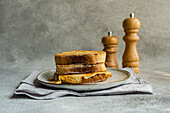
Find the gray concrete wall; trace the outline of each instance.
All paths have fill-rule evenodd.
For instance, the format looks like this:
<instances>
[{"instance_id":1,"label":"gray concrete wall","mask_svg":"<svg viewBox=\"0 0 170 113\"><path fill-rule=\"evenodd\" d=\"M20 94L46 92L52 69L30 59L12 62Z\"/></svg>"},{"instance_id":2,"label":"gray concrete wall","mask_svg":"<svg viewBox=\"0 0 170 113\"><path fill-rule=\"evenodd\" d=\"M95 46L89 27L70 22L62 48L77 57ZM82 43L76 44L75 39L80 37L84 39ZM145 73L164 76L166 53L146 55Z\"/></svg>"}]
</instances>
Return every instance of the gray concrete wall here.
<instances>
[{"instance_id":1,"label":"gray concrete wall","mask_svg":"<svg viewBox=\"0 0 170 113\"><path fill-rule=\"evenodd\" d=\"M125 18L129 17L129 13L134 12L136 17L138 17L141 21L141 27L138 34L140 38L137 44L138 52L140 56L140 64L141 68L146 68L152 66L152 68L164 68L168 69L170 62L169 58L170 54L170 0L0 0L0 68L10 68L14 67L31 68L43 67L48 68L55 67L54 62L54 54L59 52L78 49L89 50L102 50L103 46L101 42L101 38L106 35L109 30L113 31L113 34L119 38L119 43L117 47L118 51L117 56L119 67L121 67L122 57L125 46L124 41L121 39L124 35L122 23Z\"/></svg>"}]
</instances>

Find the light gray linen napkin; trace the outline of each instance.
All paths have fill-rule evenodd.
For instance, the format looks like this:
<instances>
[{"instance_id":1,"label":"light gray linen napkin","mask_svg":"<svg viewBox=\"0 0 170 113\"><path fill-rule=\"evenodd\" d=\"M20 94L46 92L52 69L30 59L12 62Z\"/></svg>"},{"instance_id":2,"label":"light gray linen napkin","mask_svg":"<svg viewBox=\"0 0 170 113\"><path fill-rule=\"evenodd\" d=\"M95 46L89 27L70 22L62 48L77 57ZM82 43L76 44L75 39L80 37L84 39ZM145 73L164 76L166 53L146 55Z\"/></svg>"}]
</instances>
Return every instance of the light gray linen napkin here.
<instances>
[{"instance_id":1,"label":"light gray linen napkin","mask_svg":"<svg viewBox=\"0 0 170 113\"><path fill-rule=\"evenodd\" d=\"M53 89L42 85L37 82L36 78L39 72L40 71L33 71L27 78L22 81L20 85L14 92L14 94L19 95L23 94L28 96L34 99L39 99L43 100L52 99L69 95L76 96L91 96L110 95L115 95L134 94L153 94L152 86L141 78L139 77L137 77L132 68L124 68L123 70L130 72L131 76L131 78L127 80L124 84L114 87L106 89L94 91L76 91L65 89Z\"/></svg>"}]
</instances>

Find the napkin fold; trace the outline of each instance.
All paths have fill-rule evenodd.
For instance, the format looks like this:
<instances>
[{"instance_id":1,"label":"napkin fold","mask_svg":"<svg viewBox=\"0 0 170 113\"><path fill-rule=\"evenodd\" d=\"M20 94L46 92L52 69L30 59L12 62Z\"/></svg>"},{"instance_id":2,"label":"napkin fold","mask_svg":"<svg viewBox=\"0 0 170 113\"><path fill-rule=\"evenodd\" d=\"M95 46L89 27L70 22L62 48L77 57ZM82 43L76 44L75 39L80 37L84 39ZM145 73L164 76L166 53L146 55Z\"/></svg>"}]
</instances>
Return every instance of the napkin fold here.
<instances>
[{"instance_id":1,"label":"napkin fold","mask_svg":"<svg viewBox=\"0 0 170 113\"><path fill-rule=\"evenodd\" d=\"M37 71L33 71L27 78L23 80L19 86L14 92L14 94L19 95L25 95L30 97L34 99L45 100L49 99L53 99L69 95L76 96L93 96L112 95L116 95L135 94L153 94L152 86L141 78L140 77L136 77L136 75L133 70L133 68L125 68L122 70L124 70L128 71L131 75L131 76L125 83L118 86L109 88L107 89L91 91L75 91L67 89L56 89L47 87L40 84L38 82L36 79L37 75L41 72Z\"/></svg>"}]
</instances>

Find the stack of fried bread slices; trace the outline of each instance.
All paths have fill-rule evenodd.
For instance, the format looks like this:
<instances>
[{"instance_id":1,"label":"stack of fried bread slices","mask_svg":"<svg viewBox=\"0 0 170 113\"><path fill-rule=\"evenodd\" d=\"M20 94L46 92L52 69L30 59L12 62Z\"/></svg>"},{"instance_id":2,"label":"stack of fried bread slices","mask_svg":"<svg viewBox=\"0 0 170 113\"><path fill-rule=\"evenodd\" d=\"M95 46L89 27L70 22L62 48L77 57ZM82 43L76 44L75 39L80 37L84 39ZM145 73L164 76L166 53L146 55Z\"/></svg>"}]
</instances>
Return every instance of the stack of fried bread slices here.
<instances>
[{"instance_id":1,"label":"stack of fried bread slices","mask_svg":"<svg viewBox=\"0 0 170 113\"><path fill-rule=\"evenodd\" d=\"M106 52L102 51L89 51L79 50L75 50L73 51L62 52L60 53L55 55L56 68L56 72L53 76L53 77L48 80L53 83L60 84L65 83L74 84L93 83L105 81L108 77L112 76L111 73L106 70L105 62L106 56Z\"/></svg>"}]
</instances>

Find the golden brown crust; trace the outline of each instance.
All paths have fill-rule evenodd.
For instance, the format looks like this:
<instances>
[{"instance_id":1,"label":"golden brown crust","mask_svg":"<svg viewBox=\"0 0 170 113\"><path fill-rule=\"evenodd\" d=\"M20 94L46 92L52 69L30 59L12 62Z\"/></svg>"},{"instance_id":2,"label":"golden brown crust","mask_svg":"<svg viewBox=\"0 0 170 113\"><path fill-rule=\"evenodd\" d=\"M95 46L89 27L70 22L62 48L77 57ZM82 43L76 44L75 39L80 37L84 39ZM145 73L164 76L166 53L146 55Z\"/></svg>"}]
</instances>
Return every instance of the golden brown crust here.
<instances>
[{"instance_id":1,"label":"golden brown crust","mask_svg":"<svg viewBox=\"0 0 170 113\"><path fill-rule=\"evenodd\" d=\"M56 65L58 64L62 65L73 64L92 64L101 63L105 62L106 56L106 52L102 51L89 51L79 50L75 50L73 51L62 52L60 53L55 55L55 59Z\"/></svg>"},{"instance_id":2,"label":"golden brown crust","mask_svg":"<svg viewBox=\"0 0 170 113\"><path fill-rule=\"evenodd\" d=\"M106 52L102 51L89 51L79 50L75 50L73 51L61 52L60 54L56 54L55 56L56 68L56 72L50 80L49 78L49 82L51 83L60 84L78 84L89 83L93 83L105 81L108 77L112 76L110 72L107 72L105 64L106 54Z\"/></svg>"},{"instance_id":3,"label":"golden brown crust","mask_svg":"<svg viewBox=\"0 0 170 113\"><path fill-rule=\"evenodd\" d=\"M102 72L106 71L106 68L105 63L99 63L97 64L86 64L88 65L82 64L78 64L64 65L56 65L56 70L57 74L70 74L83 73L87 73L98 72Z\"/></svg>"}]
</instances>

